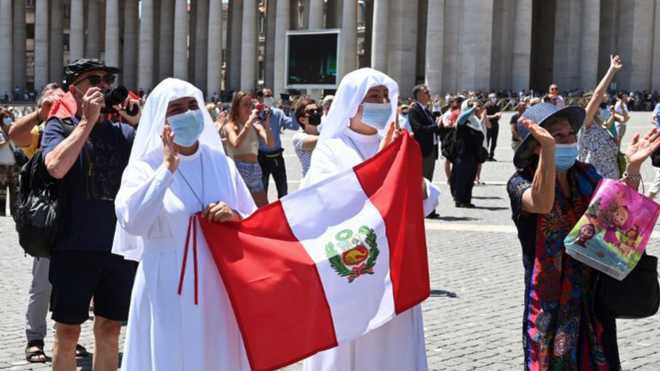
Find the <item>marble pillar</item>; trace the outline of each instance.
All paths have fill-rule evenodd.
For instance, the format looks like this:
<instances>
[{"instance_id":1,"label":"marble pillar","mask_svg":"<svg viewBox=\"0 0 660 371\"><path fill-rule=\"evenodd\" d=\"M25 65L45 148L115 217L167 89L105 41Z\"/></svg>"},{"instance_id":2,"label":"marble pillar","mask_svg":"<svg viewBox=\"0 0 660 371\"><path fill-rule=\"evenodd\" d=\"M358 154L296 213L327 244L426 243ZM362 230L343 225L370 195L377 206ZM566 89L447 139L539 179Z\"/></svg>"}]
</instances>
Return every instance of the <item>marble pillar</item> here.
<instances>
[{"instance_id":1,"label":"marble pillar","mask_svg":"<svg viewBox=\"0 0 660 371\"><path fill-rule=\"evenodd\" d=\"M228 71L229 75L228 78L229 90L236 91L240 89L241 81L241 61L242 39L242 20L243 0L231 0L229 9L230 13L228 18L229 22L228 29L230 34L227 41L229 53L228 65L229 67Z\"/></svg>"},{"instance_id":2,"label":"marble pillar","mask_svg":"<svg viewBox=\"0 0 660 371\"><path fill-rule=\"evenodd\" d=\"M158 79L159 81L167 77L172 76L173 70L173 59L174 21L174 0L161 0L160 16L159 45L159 68Z\"/></svg>"},{"instance_id":3,"label":"marble pillar","mask_svg":"<svg viewBox=\"0 0 660 371\"><path fill-rule=\"evenodd\" d=\"M275 41L277 0L268 0L266 4L265 34L264 77L264 86L271 88L274 86L274 76L275 72L274 68L275 46Z\"/></svg>"},{"instance_id":4,"label":"marble pillar","mask_svg":"<svg viewBox=\"0 0 660 371\"><path fill-rule=\"evenodd\" d=\"M13 89L13 56L12 52L13 38L13 27L12 16L13 18L12 4L11 0L0 0L0 97L3 97L6 92L11 97Z\"/></svg>"},{"instance_id":5,"label":"marble pillar","mask_svg":"<svg viewBox=\"0 0 660 371\"><path fill-rule=\"evenodd\" d=\"M290 23L290 2L287 0L277 0L276 17L276 27L274 37L275 45L274 68L275 74L274 79L273 92L275 96L285 92L286 86L286 58L287 58L285 49L286 33L289 29Z\"/></svg>"},{"instance_id":6,"label":"marble pillar","mask_svg":"<svg viewBox=\"0 0 660 371\"><path fill-rule=\"evenodd\" d=\"M393 79L399 83L400 93L400 97L409 97L416 80L416 74L415 67L417 64L417 30L418 2L414 0L404 2L400 1L394 1L390 3L390 14L396 14L396 17L392 17L390 29L387 55L388 59L388 73Z\"/></svg>"},{"instance_id":7,"label":"marble pillar","mask_svg":"<svg viewBox=\"0 0 660 371\"><path fill-rule=\"evenodd\" d=\"M222 65L223 24L222 0L209 0L208 27L208 44L207 67L207 88L206 93L207 99L215 93L220 93L222 85L221 83L222 79L221 71Z\"/></svg>"},{"instance_id":8,"label":"marble pillar","mask_svg":"<svg viewBox=\"0 0 660 371\"><path fill-rule=\"evenodd\" d=\"M342 5L341 32L340 36L341 44L339 55L341 59L338 68L339 72L337 78L337 83L339 83L344 76L358 67L357 58L357 0L343 0Z\"/></svg>"},{"instance_id":9,"label":"marble pillar","mask_svg":"<svg viewBox=\"0 0 660 371\"><path fill-rule=\"evenodd\" d=\"M61 82L63 78L63 52L64 46L63 37L64 5L62 0L50 0L50 20L49 24L50 28L49 53L49 82Z\"/></svg>"},{"instance_id":10,"label":"marble pillar","mask_svg":"<svg viewBox=\"0 0 660 371\"><path fill-rule=\"evenodd\" d=\"M197 0L195 12L195 38L194 51L195 55L194 62L194 72L193 76L195 85L202 91L206 91L207 76L207 64L208 60L207 52L209 36L208 34L209 28L209 0Z\"/></svg>"},{"instance_id":11,"label":"marble pillar","mask_svg":"<svg viewBox=\"0 0 660 371\"><path fill-rule=\"evenodd\" d=\"M580 2L569 0L557 0L555 24L554 61L553 65L554 77L554 82L559 85L560 90L570 90L579 88L580 84L580 70L581 24L584 20L582 15Z\"/></svg>"},{"instance_id":12,"label":"marble pillar","mask_svg":"<svg viewBox=\"0 0 660 371\"><path fill-rule=\"evenodd\" d=\"M138 88L142 89L146 92L153 88L153 65L154 57L153 53L154 33L154 5L153 0L141 0L140 25L138 59Z\"/></svg>"},{"instance_id":13,"label":"marble pillar","mask_svg":"<svg viewBox=\"0 0 660 371\"><path fill-rule=\"evenodd\" d=\"M513 26L513 55L511 69L511 83L510 87L515 91L519 91L523 89L528 89L530 85L531 53L532 37L532 2L525 0L516 0L515 11Z\"/></svg>"},{"instance_id":14,"label":"marble pillar","mask_svg":"<svg viewBox=\"0 0 660 371\"><path fill-rule=\"evenodd\" d=\"M373 30L371 53L371 67L378 70L387 73L388 32L390 23L389 16L390 0L376 0L374 3ZM444 4L444 0L438 0L438 4Z\"/></svg>"},{"instance_id":15,"label":"marble pillar","mask_svg":"<svg viewBox=\"0 0 660 371\"><path fill-rule=\"evenodd\" d=\"M84 56L88 58L100 58L101 42L101 8L99 0L87 0L87 15L86 19L87 35Z\"/></svg>"},{"instance_id":16,"label":"marble pillar","mask_svg":"<svg viewBox=\"0 0 660 371\"><path fill-rule=\"evenodd\" d=\"M653 50L652 77L651 81L654 90L660 90L660 1L656 0L655 14L655 18L653 22L654 26L654 43Z\"/></svg>"},{"instance_id":17,"label":"marble pillar","mask_svg":"<svg viewBox=\"0 0 660 371\"><path fill-rule=\"evenodd\" d=\"M49 82L49 55L48 51L49 45L49 27L48 23L49 19L48 2L47 0L39 0L35 2L35 21L34 64L34 89L38 91Z\"/></svg>"},{"instance_id":18,"label":"marble pillar","mask_svg":"<svg viewBox=\"0 0 660 371\"><path fill-rule=\"evenodd\" d=\"M246 91L251 91L255 89L257 76L257 27L256 19L257 13L256 4L256 0L243 0L242 27L242 35L240 89Z\"/></svg>"},{"instance_id":19,"label":"marble pillar","mask_svg":"<svg viewBox=\"0 0 660 371\"><path fill-rule=\"evenodd\" d=\"M629 64L631 71L629 87L633 90L652 90L651 82L652 80L653 45L655 0L634 0L633 26L631 31L632 33L632 55Z\"/></svg>"},{"instance_id":20,"label":"marble pillar","mask_svg":"<svg viewBox=\"0 0 660 371\"><path fill-rule=\"evenodd\" d=\"M443 68L444 42L444 16L445 0L437 0L428 2L428 16L426 44L425 81L432 94L442 94L443 90Z\"/></svg>"},{"instance_id":21,"label":"marble pillar","mask_svg":"<svg viewBox=\"0 0 660 371\"><path fill-rule=\"evenodd\" d=\"M589 90L595 87L599 80L598 71L600 40L600 0L582 0L581 5L582 23L581 21L579 56L580 60L579 69L579 81L578 88L584 90Z\"/></svg>"},{"instance_id":22,"label":"marble pillar","mask_svg":"<svg viewBox=\"0 0 660 371\"><path fill-rule=\"evenodd\" d=\"M308 6L309 8L309 19L308 28L313 30L314 29L320 29L324 28L323 15L323 0L309 0Z\"/></svg>"},{"instance_id":23,"label":"marble pillar","mask_svg":"<svg viewBox=\"0 0 660 371\"><path fill-rule=\"evenodd\" d=\"M106 15L105 20L106 24L105 31L105 54L104 59L106 64L110 66L120 66L120 51L119 46L120 42L119 9L119 0L106 0Z\"/></svg>"},{"instance_id":24,"label":"marble pillar","mask_svg":"<svg viewBox=\"0 0 660 371\"><path fill-rule=\"evenodd\" d=\"M23 90L26 86L26 60L25 56L26 44L26 23L25 0L13 0L13 87L17 86Z\"/></svg>"},{"instance_id":25,"label":"marble pillar","mask_svg":"<svg viewBox=\"0 0 660 371\"><path fill-rule=\"evenodd\" d=\"M188 80L188 38L189 24L188 26L189 18L186 0L176 0L175 6L174 33L174 44L173 73L174 77L185 80Z\"/></svg>"},{"instance_id":26,"label":"marble pillar","mask_svg":"<svg viewBox=\"0 0 660 371\"><path fill-rule=\"evenodd\" d=\"M84 53L84 11L83 0L71 0L70 19L69 46L69 61L72 62L83 57Z\"/></svg>"},{"instance_id":27,"label":"marble pillar","mask_svg":"<svg viewBox=\"0 0 660 371\"><path fill-rule=\"evenodd\" d=\"M137 72L138 50L138 33L139 17L138 19L139 7L138 0L125 0L124 11L123 39L122 68L122 81L125 86L130 89L137 89Z\"/></svg>"}]
</instances>

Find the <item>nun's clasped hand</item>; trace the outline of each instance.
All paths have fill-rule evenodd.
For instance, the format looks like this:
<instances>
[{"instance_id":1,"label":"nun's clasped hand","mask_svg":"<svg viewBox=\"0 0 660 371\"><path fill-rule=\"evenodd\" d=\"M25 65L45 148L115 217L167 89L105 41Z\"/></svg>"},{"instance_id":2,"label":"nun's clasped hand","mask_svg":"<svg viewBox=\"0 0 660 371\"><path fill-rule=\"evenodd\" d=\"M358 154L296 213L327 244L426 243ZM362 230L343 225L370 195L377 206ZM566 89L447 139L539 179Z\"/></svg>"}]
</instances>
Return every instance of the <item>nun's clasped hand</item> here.
<instances>
[{"instance_id":1,"label":"nun's clasped hand","mask_svg":"<svg viewBox=\"0 0 660 371\"><path fill-rule=\"evenodd\" d=\"M236 211L229 207L226 203L222 202L210 203L203 213L202 216L212 222L222 223L223 222L238 221L242 220L240 216Z\"/></svg>"},{"instance_id":2,"label":"nun's clasped hand","mask_svg":"<svg viewBox=\"0 0 660 371\"><path fill-rule=\"evenodd\" d=\"M178 166L180 160L178 154L177 150L174 143L174 133L169 125L165 125L161 136L163 143L163 157L164 164L169 171L173 173L175 172Z\"/></svg>"},{"instance_id":3,"label":"nun's clasped hand","mask_svg":"<svg viewBox=\"0 0 660 371\"><path fill-rule=\"evenodd\" d=\"M402 129L394 122L390 122L386 128L385 133L378 149L381 150L396 140L402 133Z\"/></svg>"}]
</instances>

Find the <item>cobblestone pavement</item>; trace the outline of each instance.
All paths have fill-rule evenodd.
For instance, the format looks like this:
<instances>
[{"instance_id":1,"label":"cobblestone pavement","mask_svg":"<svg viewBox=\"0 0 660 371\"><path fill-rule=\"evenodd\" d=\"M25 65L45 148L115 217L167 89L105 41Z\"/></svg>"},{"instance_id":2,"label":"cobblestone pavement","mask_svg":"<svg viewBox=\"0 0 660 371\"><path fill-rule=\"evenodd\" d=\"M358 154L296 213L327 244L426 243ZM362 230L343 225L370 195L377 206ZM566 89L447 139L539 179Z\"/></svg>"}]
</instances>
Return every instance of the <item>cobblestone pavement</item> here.
<instances>
[{"instance_id":1,"label":"cobblestone pavement","mask_svg":"<svg viewBox=\"0 0 660 371\"><path fill-rule=\"evenodd\" d=\"M499 161L485 163L482 178L487 184L476 187L474 203L480 208L474 210L456 209L451 202L440 162L436 171L436 179L443 192L439 220L429 221L426 226L428 239L432 295L423 305L428 361L432 370L517 370L522 368L521 328L523 292L523 274L520 248L510 219L509 202L503 185L512 173L510 142L507 124L501 125L499 145L496 157ZM35 366L26 364L23 359L26 295L30 282L31 260L22 255L10 218L0 218L1 257L0 264L0 340L0 369L23 370L48 370L49 365ZM624 370L660 370L660 325L658 315L644 320L619 321L619 341ZM291 132L284 136L291 191L298 187L300 167L291 147ZM648 114L635 114L627 133L640 132L642 128L650 127ZM94 352L90 321L83 326L81 343ZM650 252L656 255L660 254L660 230L656 225L656 233L650 244ZM646 165L643 172L646 183L653 179L654 169ZM91 361L87 359L80 362L79 369L91 371ZM300 365L289 366L285 371L300 371ZM52 346L52 336L50 328L46 348ZM274 188L271 184L270 195L274 198Z\"/></svg>"}]
</instances>

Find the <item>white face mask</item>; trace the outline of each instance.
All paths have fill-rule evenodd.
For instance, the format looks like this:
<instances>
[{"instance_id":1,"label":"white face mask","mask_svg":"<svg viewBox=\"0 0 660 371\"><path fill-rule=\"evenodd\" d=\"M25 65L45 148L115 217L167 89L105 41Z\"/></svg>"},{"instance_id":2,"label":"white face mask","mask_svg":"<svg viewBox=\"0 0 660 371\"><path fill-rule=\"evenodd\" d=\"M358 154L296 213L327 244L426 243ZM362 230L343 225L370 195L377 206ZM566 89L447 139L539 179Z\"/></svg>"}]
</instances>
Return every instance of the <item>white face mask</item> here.
<instances>
[{"instance_id":1,"label":"white face mask","mask_svg":"<svg viewBox=\"0 0 660 371\"><path fill-rule=\"evenodd\" d=\"M12 123L13 121L10 116L5 116L3 119L3 123L6 125L8 125Z\"/></svg>"},{"instance_id":2,"label":"white face mask","mask_svg":"<svg viewBox=\"0 0 660 371\"><path fill-rule=\"evenodd\" d=\"M263 100L263 102L266 106L271 107L273 106L274 102L274 98L272 97L264 97Z\"/></svg>"},{"instance_id":3,"label":"white face mask","mask_svg":"<svg viewBox=\"0 0 660 371\"><path fill-rule=\"evenodd\" d=\"M392 112L392 106L388 103L363 103L362 122L376 129L380 130L384 130L387 125Z\"/></svg>"}]
</instances>

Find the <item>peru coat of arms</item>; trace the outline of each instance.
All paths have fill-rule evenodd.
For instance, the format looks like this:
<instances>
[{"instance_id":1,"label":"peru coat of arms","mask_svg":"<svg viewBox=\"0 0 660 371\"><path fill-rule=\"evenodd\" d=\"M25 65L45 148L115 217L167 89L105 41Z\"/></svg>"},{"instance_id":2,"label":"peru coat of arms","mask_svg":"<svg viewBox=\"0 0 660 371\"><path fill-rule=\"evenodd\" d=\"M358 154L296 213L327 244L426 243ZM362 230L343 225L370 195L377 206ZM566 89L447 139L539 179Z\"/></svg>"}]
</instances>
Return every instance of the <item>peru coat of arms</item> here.
<instances>
[{"instance_id":1,"label":"peru coat of arms","mask_svg":"<svg viewBox=\"0 0 660 371\"><path fill-rule=\"evenodd\" d=\"M377 236L373 229L363 225L355 232L350 229L345 229L339 232L335 236L335 241L326 243L325 252L333 269L342 277L347 277L349 283L351 283L363 274L373 274L379 252L377 245Z\"/></svg>"}]
</instances>

